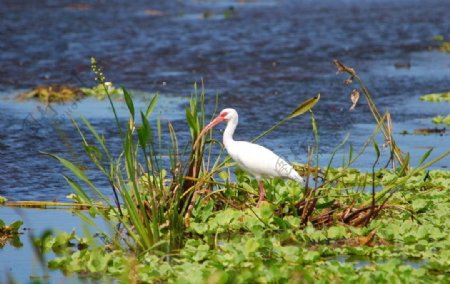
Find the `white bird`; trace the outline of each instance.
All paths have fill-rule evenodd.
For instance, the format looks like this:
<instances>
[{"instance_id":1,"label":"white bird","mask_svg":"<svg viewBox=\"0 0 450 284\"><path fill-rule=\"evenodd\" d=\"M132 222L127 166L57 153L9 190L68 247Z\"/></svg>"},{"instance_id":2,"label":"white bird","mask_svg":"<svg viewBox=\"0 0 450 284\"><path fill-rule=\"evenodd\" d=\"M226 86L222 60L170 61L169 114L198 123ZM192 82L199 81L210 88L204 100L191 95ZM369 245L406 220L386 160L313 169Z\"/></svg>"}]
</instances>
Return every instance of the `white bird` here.
<instances>
[{"instance_id":1,"label":"white bird","mask_svg":"<svg viewBox=\"0 0 450 284\"><path fill-rule=\"evenodd\" d=\"M265 190L263 184L263 179L276 177L287 178L294 180L304 185L304 180L293 168L290 164L270 150L260 145L245 141L234 141L233 136L234 132L238 124L238 114L236 110L231 108L227 108L222 110L219 115L206 126L200 133L194 145L196 145L203 135L209 130L221 122L226 121L227 125L223 134L223 143L228 153L235 162L245 171L252 175L258 181L259 189L259 198L257 208L265 198Z\"/></svg>"}]
</instances>

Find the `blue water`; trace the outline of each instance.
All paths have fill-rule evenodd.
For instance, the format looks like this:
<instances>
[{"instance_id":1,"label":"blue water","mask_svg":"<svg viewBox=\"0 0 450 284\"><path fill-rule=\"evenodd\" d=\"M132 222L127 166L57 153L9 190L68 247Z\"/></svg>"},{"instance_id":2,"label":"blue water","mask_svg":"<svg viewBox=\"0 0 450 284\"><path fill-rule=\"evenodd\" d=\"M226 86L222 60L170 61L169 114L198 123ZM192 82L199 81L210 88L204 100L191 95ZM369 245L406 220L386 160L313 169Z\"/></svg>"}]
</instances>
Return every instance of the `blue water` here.
<instances>
[{"instance_id":1,"label":"blue water","mask_svg":"<svg viewBox=\"0 0 450 284\"><path fill-rule=\"evenodd\" d=\"M212 115L216 95L219 99L218 108L233 107L239 111L240 121L236 134L236 139L249 140L268 128L307 98L321 92L321 101L314 110L319 125L321 161L326 162L335 146L350 132L349 143L358 149L376 126L363 98L354 112L348 112L350 105L349 95L354 86L343 86L344 75L336 75L332 60L338 58L356 69L367 84L380 110L390 110L396 133L421 127L434 127L429 118L437 115L448 115L448 104L418 103L418 97L423 94L450 90L450 55L436 51L439 44L432 38L437 35L450 36L449 2L435 0L429 1L344 0L330 1L193 1L85 1L81 4L65 1L9 1L0 6L0 147L0 194L12 200L63 200L71 191L60 175L65 171L56 161L42 155L41 151L56 153L86 167L99 186L108 190L108 183L90 168L68 115L85 115L99 131L107 137L109 145L118 152L119 140L107 102L85 101L49 109L36 102L20 103L10 98L23 91L40 84L62 83L80 86L95 86L90 67L89 57L96 56L110 82L150 94L159 92L162 99L155 112L165 121L172 121L182 146L189 142L188 128L183 119L187 99L193 91L193 83L203 81L207 98L207 109ZM306 162L306 149L314 143L309 114L288 122L259 142L291 161ZM449 134L425 136L396 136L403 152L412 151L414 163L428 147L436 147L431 157L435 157L450 146ZM370 151L353 166L363 169L371 168L374 155ZM117 102L122 120L126 122L124 102ZM450 165L448 156L433 167L444 168ZM231 5L233 10L231 19L224 16ZM138 99L140 105L144 105L147 98ZM381 145L384 139L378 136L377 140ZM385 149L383 159L390 154Z\"/></svg>"},{"instance_id":2,"label":"blue water","mask_svg":"<svg viewBox=\"0 0 450 284\"><path fill-rule=\"evenodd\" d=\"M24 223L22 227L20 239L24 246L18 248L8 245L0 249L0 283L7 283L7 273L9 273L17 283L31 283L37 279L43 283L96 283L96 281L80 278L76 275L65 276L58 270L49 270L46 265L41 263L36 255L31 241L32 237L40 237L44 231L51 230L56 233L59 232L65 232L70 233L73 229L78 236L83 236L83 230L87 228L93 232L93 228L90 228L77 217L67 210L53 209L49 210L33 209L24 209L0 207L0 217L7 225L17 220L22 220ZM100 219L95 222L99 229L109 233L107 225ZM47 260L52 259L56 257L54 253L49 253L45 255Z\"/></svg>"}]
</instances>

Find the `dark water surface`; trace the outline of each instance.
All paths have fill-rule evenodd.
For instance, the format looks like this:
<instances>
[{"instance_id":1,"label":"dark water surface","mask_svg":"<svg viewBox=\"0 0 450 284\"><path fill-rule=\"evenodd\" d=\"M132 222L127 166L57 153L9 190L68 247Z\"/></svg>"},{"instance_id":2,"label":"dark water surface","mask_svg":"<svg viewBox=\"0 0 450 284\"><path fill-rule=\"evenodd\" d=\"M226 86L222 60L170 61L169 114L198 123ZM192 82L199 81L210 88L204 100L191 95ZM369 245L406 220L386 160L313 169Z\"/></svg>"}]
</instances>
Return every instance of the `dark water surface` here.
<instances>
[{"instance_id":1,"label":"dark water surface","mask_svg":"<svg viewBox=\"0 0 450 284\"><path fill-rule=\"evenodd\" d=\"M56 153L73 160L84 160L78 138L68 118L68 113L85 115L110 141L113 146L119 142L107 102L86 101L47 109L36 102L21 103L9 98L39 84L61 83L82 86L94 86L89 59L93 55L104 68L107 79L115 84L150 93L159 92L162 98L156 111L165 121L172 120L181 142L186 142L189 136L183 117L187 98L193 91L193 83L203 80L208 100L208 108L212 114L215 94L219 96L219 108L234 107L240 112L240 123L235 137L245 140L251 139L288 113L300 102L320 92L322 101L314 108L320 131L322 161L326 161L333 148L350 132L349 142L357 147L363 144L374 128L373 119L363 98L355 111L349 112L351 87L341 84L346 77L336 75L332 60L338 58L355 68L366 82L381 110L389 109L392 114L395 132L423 127L434 127L430 118L436 115L448 115L449 105L418 102L418 97L426 93L450 91L450 55L438 52L432 36L441 35L450 38L450 1L364 1L356 0L300 1L117 1L85 1L81 4L70 1L1 1L0 11L0 194L14 200L64 200L70 189L61 177L62 167L52 160L42 155L38 151ZM291 161L307 162L305 148L313 142L309 116L303 116L288 123L260 141ZM436 147L434 156L450 147L449 135L399 136L399 146L414 153L413 165L428 147ZM354 165L365 170L371 167L374 157L369 153ZM436 168L450 166L447 158L436 164ZM125 118L125 106L120 102L121 117ZM100 185L107 187L105 181L99 180ZM141 98L139 105L146 104Z\"/></svg>"}]
</instances>

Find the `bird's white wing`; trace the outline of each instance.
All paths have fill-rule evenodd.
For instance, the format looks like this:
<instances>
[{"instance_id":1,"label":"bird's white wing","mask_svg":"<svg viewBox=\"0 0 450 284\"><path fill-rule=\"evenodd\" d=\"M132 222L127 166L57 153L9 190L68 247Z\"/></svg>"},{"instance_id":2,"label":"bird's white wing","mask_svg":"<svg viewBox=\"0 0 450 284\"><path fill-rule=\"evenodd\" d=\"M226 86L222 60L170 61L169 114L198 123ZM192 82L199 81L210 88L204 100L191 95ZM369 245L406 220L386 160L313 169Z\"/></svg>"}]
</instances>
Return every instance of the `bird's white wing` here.
<instances>
[{"instance_id":1,"label":"bird's white wing","mask_svg":"<svg viewBox=\"0 0 450 284\"><path fill-rule=\"evenodd\" d=\"M299 182L303 182L303 180L293 168L290 164L270 150L260 145L259 145L244 141L236 141L227 149L230 156L238 163L241 168L254 176L255 178L260 179L264 177L280 177L293 179Z\"/></svg>"}]
</instances>

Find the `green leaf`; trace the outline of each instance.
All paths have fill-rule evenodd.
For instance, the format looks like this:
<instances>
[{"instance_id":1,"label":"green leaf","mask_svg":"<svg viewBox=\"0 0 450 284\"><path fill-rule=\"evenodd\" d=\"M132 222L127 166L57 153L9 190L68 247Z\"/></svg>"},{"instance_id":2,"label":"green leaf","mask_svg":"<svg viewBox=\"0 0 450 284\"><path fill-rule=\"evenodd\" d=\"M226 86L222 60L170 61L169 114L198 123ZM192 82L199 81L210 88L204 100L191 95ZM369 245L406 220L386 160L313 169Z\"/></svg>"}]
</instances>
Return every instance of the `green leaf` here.
<instances>
[{"instance_id":1,"label":"green leaf","mask_svg":"<svg viewBox=\"0 0 450 284\"><path fill-rule=\"evenodd\" d=\"M191 133L195 136L199 132L198 129L196 121L196 119L193 114L192 114L190 109L186 108L186 118L188 123L189 129L190 127Z\"/></svg>"},{"instance_id":2,"label":"green leaf","mask_svg":"<svg viewBox=\"0 0 450 284\"><path fill-rule=\"evenodd\" d=\"M145 117L148 118L148 117L152 112L154 109L156 105L156 103L159 97L159 94L155 94L155 95L151 100L149 104L145 113Z\"/></svg>"},{"instance_id":3,"label":"green leaf","mask_svg":"<svg viewBox=\"0 0 450 284\"><path fill-rule=\"evenodd\" d=\"M411 203L413 209L416 211L419 211L424 209L428 206L429 202L427 200L423 199L415 199L417 200L413 200L412 205Z\"/></svg>"},{"instance_id":4,"label":"green leaf","mask_svg":"<svg viewBox=\"0 0 450 284\"><path fill-rule=\"evenodd\" d=\"M202 244L197 247L195 255L193 256L193 260L199 262L197 261L201 261L204 259L208 256L209 248L210 247L206 244Z\"/></svg>"},{"instance_id":5,"label":"green leaf","mask_svg":"<svg viewBox=\"0 0 450 284\"><path fill-rule=\"evenodd\" d=\"M408 152L403 162L402 167L399 172L399 176L403 176L406 172L407 167L408 169L410 159L410 155Z\"/></svg>"},{"instance_id":6,"label":"green leaf","mask_svg":"<svg viewBox=\"0 0 450 284\"><path fill-rule=\"evenodd\" d=\"M88 204L92 204L92 202L88 195L86 193L77 182L70 178L64 175L65 176L63 176L67 183L72 187L75 192L75 194L79 197L81 202Z\"/></svg>"},{"instance_id":7,"label":"green leaf","mask_svg":"<svg viewBox=\"0 0 450 284\"><path fill-rule=\"evenodd\" d=\"M227 181L229 177L229 175L227 171L220 171L222 172L218 172L220 173L218 174L221 179L225 181Z\"/></svg>"},{"instance_id":8,"label":"green leaf","mask_svg":"<svg viewBox=\"0 0 450 284\"><path fill-rule=\"evenodd\" d=\"M251 238L247 240L244 246L244 253L247 257L248 256L253 253L257 251L260 246L259 242L254 239L255 238Z\"/></svg>"},{"instance_id":9,"label":"green leaf","mask_svg":"<svg viewBox=\"0 0 450 284\"><path fill-rule=\"evenodd\" d=\"M12 229L17 232L22 225L23 225L23 221L19 220L17 221L16 221L12 223L9 225L11 229Z\"/></svg>"},{"instance_id":10,"label":"green leaf","mask_svg":"<svg viewBox=\"0 0 450 284\"><path fill-rule=\"evenodd\" d=\"M313 262L319 259L320 257L320 253L316 251L307 251L303 256L304 261L310 263L308 262Z\"/></svg>"},{"instance_id":11,"label":"green leaf","mask_svg":"<svg viewBox=\"0 0 450 284\"><path fill-rule=\"evenodd\" d=\"M209 227L207 223L191 223L190 228L191 230L200 235L203 235L208 232Z\"/></svg>"},{"instance_id":12,"label":"green leaf","mask_svg":"<svg viewBox=\"0 0 450 284\"><path fill-rule=\"evenodd\" d=\"M107 156L110 161L112 160L112 158L105 143L105 139L101 136L98 133L90 123L89 121L82 116L80 116L80 118L88 129L96 139L97 141L101 146L104 152ZM78 125L78 124L72 117L72 123L74 124L83 140L87 143L83 133Z\"/></svg>"},{"instance_id":13,"label":"green leaf","mask_svg":"<svg viewBox=\"0 0 450 284\"><path fill-rule=\"evenodd\" d=\"M314 135L316 144L318 145L319 143L319 134L317 125L315 117L313 112L311 110L311 122Z\"/></svg>"},{"instance_id":14,"label":"green leaf","mask_svg":"<svg viewBox=\"0 0 450 284\"><path fill-rule=\"evenodd\" d=\"M435 148L432 148L430 149L423 155L419 161L419 165L421 165L429 156L433 150Z\"/></svg>"},{"instance_id":15,"label":"green leaf","mask_svg":"<svg viewBox=\"0 0 450 284\"><path fill-rule=\"evenodd\" d=\"M349 154L348 160L349 162L352 161L353 156L353 152L354 150L352 144L350 144L349 147L349 152L348 156Z\"/></svg>"},{"instance_id":16,"label":"green leaf","mask_svg":"<svg viewBox=\"0 0 450 284\"><path fill-rule=\"evenodd\" d=\"M125 88L122 88L124 94L124 98L129 111L134 121L135 114L135 110L134 106L133 101L130 95Z\"/></svg>"},{"instance_id":17,"label":"green leaf","mask_svg":"<svg viewBox=\"0 0 450 284\"><path fill-rule=\"evenodd\" d=\"M373 145L376 153L377 159L380 157L380 150L378 145L374 139L373 141Z\"/></svg>"},{"instance_id":18,"label":"green leaf","mask_svg":"<svg viewBox=\"0 0 450 284\"><path fill-rule=\"evenodd\" d=\"M161 120L159 116L158 115L157 122L157 128L158 140L158 144L160 150L162 146L162 131Z\"/></svg>"},{"instance_id":19,"label":"green leaf","mask_svg":"<svg viewBox=\"0 0 450 284\"><path fill-rule=\"evenodd\" d=\"M318 102L320 99L320 94L317 95L301 103L288 117L288 119L290 119L298 116L308 111L314 107Z\"/></svg>"},{"instance_id":20,"label":"green leaf","mask_svg":"<svg viewBox=\"0 0 450 284\"><path fill-rule=\"evenodd\" d=\"M146 145L151 143L152 139L152 137L151 128L146 116L141 111L141 114L142 126L137 129L139 142L139 143L143 149Z\"/></svg>"},{"instance_id":21,"label":"green leaf","mask_svg":"<svg viewBox=\"0 0 450 284\"><path fill-rule=\"evenodd\" d=\"M83 171L71 162L63 158L56 155L50 154L51 153L41 152L46 155L47 155L56 159L64 166L68 169L74 174L81 180L87 184L91 187L95 187L90 180L84 173Z\"/></svg>"},{"instance_id":22,"label":"green leaf","mask_svg":"<svg viewBox=\"0 0 450 284\"><path fill-rule=\"evenodd\" d=\"M69 161L63 158L56 155L51 154L44 152L40 152L42 153L56 159L64 166L68 169L78 178L85 183L101 198L110 206L111 205L108 198L98 189L84 173L82 170L81 170L75 165ZM76 191L79 195L81 192ZM71 182L69 184L72 186Z\"/></svg>"},{"instance_id":23,"label":"green leaf","mask_svg":"<svg viewBox=\"0 0 450 284\"><path fill-rule=\"evenodd\" d=\"M345 227L341 226L333 226L329 228L327 232L328 236L328 238L333 239L338 239L342 238L346 236L346 231Z\"/></svg>"},{"instance_id":24,"label":"green leaf","mask_svg":"<svg viewBox=\"0 0 450 284\"><path fill-rule=\"evenodd\" d=\"M263 202L260 207L255 210L255 211L259 216L265 223L269 223L270 219L273 217L274 213L272 206L268 203L267 202Z\"/></svg>"}]
</instances>

